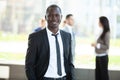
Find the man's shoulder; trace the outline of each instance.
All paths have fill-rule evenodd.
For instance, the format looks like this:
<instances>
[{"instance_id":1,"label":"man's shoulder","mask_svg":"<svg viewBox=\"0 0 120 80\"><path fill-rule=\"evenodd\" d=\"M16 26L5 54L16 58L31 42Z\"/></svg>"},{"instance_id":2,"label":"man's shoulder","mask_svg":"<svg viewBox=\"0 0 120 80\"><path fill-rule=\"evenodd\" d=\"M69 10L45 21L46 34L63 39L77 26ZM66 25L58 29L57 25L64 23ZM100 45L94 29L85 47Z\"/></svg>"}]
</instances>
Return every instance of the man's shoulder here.
<instances>
[{"instance_id":1,"label":"man's shoulder","mask_svg":"<svg viewBox=\"0 0 120 80\"><path fill-rule=\"evenodd\" d=\"M65 36L70 36L70 33L63 30L60 30L62 34L67 35Z\"/></svg>"},{"instance_id":2,"label":"man's shoulder","mask_svg":"<svg viewBox=\"0 0 120 80\"><path fill-rule=\"evenodd\" d=\"M36 27L38 28L35 28L34 32L37 32L43 29L40 27Z\"/></svg>"},{"instance_id":3,"label":"man's shoulder","mask_svg":"<svg viewBox=\"0 0 120 80\"><path fill-rule=\"evenodd\" d=\"M68 26L64 26L63 29L65 31L69 30L68 29Z\"/></svg>"}]
</instances>

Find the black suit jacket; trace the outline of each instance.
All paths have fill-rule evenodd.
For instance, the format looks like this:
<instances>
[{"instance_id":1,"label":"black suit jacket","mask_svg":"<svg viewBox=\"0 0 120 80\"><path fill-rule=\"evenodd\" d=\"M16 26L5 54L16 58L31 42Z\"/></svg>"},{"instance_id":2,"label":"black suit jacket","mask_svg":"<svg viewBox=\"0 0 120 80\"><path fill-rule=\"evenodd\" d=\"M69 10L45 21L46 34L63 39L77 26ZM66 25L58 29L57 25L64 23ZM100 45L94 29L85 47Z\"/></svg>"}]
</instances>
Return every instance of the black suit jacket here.
<instances>
[{"instance_id":1,"label":"black suit jacket","mask_svg":"<svg viewBox=\"0 0 120 80\"><path fill-rule=\"evenodd\" d=\"M50 52L48 39L46 29L44 29L38 32L34 33L33 33L29 35L28 47L26 57L25 65L26 73L28 80L42 80L47 70L49 64ZM63 43L64 55L64 61L65 71L67 75L65 76L67 76L67 80L73 80L73 71L74 67L72 61L71 46L71 36L70 34L65 32L61 30L60 31Z\"/></svg>"}]
</instances>

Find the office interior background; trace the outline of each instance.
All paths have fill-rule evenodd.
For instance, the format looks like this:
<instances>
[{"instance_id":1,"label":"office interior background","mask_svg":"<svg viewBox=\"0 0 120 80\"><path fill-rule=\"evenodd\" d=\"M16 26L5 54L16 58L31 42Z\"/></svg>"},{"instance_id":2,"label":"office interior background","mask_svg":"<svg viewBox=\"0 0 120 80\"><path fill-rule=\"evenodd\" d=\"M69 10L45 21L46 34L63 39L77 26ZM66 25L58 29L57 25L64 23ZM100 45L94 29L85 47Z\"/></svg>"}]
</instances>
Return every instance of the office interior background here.
<instances>
[{"instance_id":1,"label":"office interior background","mask_svg":"<svg viewBox=\"0 0 120 80\"><path fill-rule=\"evenodd\" d=\"M61 23L60 28L62 28L62 24L67 14L72 14L74 15L75 25L74 23L74 28L76 35L76 48L75 53L76 51L75 62L75 67L78 68L87 68L94 69L95 67L95 55L94 48L91 47L91 43L95 41L95 35L97 34L98 30L98 21L100 16L104 16L108 17L110 23L111 33L111 37L109 55L109 69L112 70L120 70L120 21L120 0L0 0L0 63L9 64L17 64L24 65L25 57L27 48L28 36L37 27L39 27L39 23L40 19L44 18L46 9L49 5L54 4L61 6L63 18Z\"/></svg>"}]
</instances>

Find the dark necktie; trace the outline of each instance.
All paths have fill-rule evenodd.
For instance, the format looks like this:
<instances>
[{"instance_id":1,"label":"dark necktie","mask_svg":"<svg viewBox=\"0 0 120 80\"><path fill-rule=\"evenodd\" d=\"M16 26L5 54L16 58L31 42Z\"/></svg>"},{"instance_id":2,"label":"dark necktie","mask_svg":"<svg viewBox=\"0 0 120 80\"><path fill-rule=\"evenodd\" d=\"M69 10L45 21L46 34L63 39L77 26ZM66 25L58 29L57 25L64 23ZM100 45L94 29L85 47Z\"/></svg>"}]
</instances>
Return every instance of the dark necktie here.
<instances>
[{"instance_id":1,"label":"dark necktie","mask_svg":"<svg viewBox=\"0 0 120 80\"><path fill-rule=\"evenodd\" d=\"M51 35L55 37L56 44L56 48L57 60L57 72L60 77L62 75L61 66L61 61L60 50L60 46L59 45L57 35L59 34L54 35L56 34L53 34Z\"/></svg>"}]
</instances>

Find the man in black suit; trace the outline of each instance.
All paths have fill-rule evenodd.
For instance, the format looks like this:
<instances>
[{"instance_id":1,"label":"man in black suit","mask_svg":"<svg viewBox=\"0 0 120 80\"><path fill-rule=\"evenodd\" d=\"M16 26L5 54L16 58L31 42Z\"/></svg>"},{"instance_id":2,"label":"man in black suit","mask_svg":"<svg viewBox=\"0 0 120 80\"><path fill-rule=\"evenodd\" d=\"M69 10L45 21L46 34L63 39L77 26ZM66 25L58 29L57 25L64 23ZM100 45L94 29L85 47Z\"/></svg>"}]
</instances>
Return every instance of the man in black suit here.
<instances>
[{"instance_id":1,"label":"man in black suit","mask_svg":"<svg viewBox=\"0 0 120 80\"><path fill-rule=\"evenodd\" d=\"M52 5L48 7L46 11L46 15L45 18L48 24L46 28L42 30L35 33L30 34L29 37L27 53L26 58L25 65L26 73L28 80L73 80L73 71L74 67L72 62L71 45L71 36L70 34L59 29L59 25L61 21L62 17L61 10L59 6L55 5Z\"/></svg>"}]
</instances>

